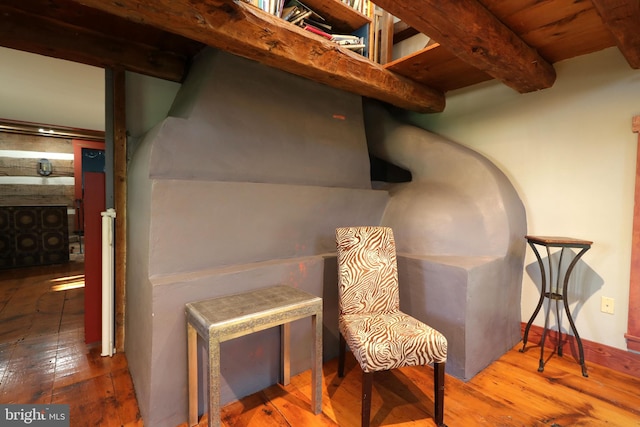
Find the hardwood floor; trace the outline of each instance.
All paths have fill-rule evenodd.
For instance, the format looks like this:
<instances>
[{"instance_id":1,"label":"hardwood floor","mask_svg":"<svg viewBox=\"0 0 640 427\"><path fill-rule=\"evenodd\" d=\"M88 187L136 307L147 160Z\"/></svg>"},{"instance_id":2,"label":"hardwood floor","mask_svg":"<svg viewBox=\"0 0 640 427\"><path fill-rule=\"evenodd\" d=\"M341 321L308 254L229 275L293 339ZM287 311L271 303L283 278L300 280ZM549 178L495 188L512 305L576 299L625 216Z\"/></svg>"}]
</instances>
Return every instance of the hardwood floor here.
<instances>
[{"instance_id":1,"label":"hardwood floor","mask_svg":"<svg viewBox=\"0 0 640 427\"><path fill-rule=\"evenodd\" d=\"M82 262L72 262L62 266L51 266L0 271L0 403L70 404L70 426L143 426L124 354L116 354L112 358L100 356L101 348L97 345L87 346L84 342L84 291L82 287L84 266Z\"/></svg>"},{"instance_id":2,"label":"hardwood floor","mask_svg":"<svg viewBox=\"0 0 640 427\"><path fill-rule=\"evenodd\" d=\"M72 277L82 274L82 263L71 263L65 266L0 271L0 403L66 403L70 405L71 426L143 426L124 354L117 354L112 358L102 358L98 347L84 345L82 288L64 287L78 280ZM566 349L564 358L545 353L550 358L543 373L537 372L539 348L532 346L524 353L519 353L520 344L466 383L446 375L445 420L449 427L493 426L610 426L621 427L640 426L640 379L587 362L589 378L582 377L580 367ZM323 413L316 416L310 412L310 371L294 376L287 387L276 385L225 406L221 411L224 426L330 426L359 427L361 372L352 357L348 357L345 378L337 378L337 360L328 361L323 368ZM432 371L430 367L400 369L375 375L372 402L372 426L435 426L432 417ZM200 421L200 426L207 426L206 414ZM69 279L52 281L63 276Z\"/></svg>"},{"instance_id":3,"label":"hardwood floor","mask_svg":"<svg viewBox=\"0 0 640 427\"><path fill-rule=\"evenodd\" d=\"M614 426L619 427L640 426L640 380L600 366L588 364L589 378L582 377L580 367L572 358L552 356L543 373L537 372L539 347L533 347L523 354L518 351L520 344L466 383L446 375L445 422L449 427L488 426L551 426L556 427L579 426ZM277 385L226 406L222 411L223 424L227 426L271 425L292 426L359 426L361 372L354 359L350 357L344 379L337 378L337 359L324 364L323 414L314 417L310 410L310 373L306 372L293 378L291 384L286 387ZM372 399L371 426L436 426L432 419L433 385L431 367L419 368L407 368L376 374ZM207 425L203 419L199 426Z\"/></svg>"}]
</instances>

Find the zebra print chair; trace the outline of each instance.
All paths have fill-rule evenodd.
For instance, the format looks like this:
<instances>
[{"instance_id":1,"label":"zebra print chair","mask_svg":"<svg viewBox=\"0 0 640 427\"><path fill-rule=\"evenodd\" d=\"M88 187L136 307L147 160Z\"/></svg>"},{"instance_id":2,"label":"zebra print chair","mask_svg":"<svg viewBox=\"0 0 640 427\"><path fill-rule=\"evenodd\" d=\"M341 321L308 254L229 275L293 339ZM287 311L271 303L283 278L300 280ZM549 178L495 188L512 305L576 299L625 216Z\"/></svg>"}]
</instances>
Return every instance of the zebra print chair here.
<instances>
[{"instance_id":1,"label":"zebra print chair","mask_svg":"<svg viewBox=\"0 0 640 427\"><path fill-rule=\"evenodd\" d=\"M368 427L370 422L371 397L373 373L400 367L433 364L434 370L434 420L439 427L445 426L443 421L444 405L444 377L447 354L447 342L445 337L436 330L399 310L399 293L395 244L392 229L387 227L342 227L336 230L338 269L339 311L339 328L340 336L338 376L344 377L345 344L348 345L363 371L362 390L362 427Z\"/></svg>"}]
</instances>

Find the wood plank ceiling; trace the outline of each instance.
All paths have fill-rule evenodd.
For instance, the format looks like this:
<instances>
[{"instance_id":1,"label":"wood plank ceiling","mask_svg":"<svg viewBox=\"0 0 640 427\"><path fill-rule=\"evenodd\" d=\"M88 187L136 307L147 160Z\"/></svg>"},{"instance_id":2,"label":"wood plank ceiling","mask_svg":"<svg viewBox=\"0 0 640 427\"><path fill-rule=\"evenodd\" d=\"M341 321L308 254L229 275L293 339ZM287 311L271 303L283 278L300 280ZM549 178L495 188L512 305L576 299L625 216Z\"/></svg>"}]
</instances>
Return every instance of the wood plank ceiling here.
<instances>
[{"instance_id":1,"label":"wood plank ceiling","mask_svg":"<svg viewBox=\"0 0 640 427\"><path fill-rule=\"evenodd\" d=\"M413 54L385 65L375 63L240 1L227 0L4 0L0 5L0 45L11 48L107 68L122 69L178 82L185 78L191 59L206 45L219 48L279 69L367 97L378 99L399 107L421 112L438 112L445 109L445 92L496 78L521 94L552 87L555 80L554 62L616 46L632 68L640 68L640 2L636 0L424 0L375 0L376 4L436 42Z\"/></svg>"}]
</instances>

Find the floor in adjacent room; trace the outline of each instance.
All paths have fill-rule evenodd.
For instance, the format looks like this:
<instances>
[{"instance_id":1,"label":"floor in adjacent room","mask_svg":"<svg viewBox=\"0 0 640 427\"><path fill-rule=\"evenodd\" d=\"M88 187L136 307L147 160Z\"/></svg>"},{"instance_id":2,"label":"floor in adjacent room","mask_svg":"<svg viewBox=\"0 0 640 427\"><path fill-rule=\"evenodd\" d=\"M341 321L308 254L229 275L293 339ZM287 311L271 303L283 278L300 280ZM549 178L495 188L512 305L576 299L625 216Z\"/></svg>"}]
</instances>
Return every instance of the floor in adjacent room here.
<instances>
[{"instance_id":1,"label":"floor in adjacent room","mask_svg":"<svg viewBox=\"0 0 640 427\"><path fill-rule=\"evenodd\" d=\"M84 343L83 264L81 258L72 257L73 261L63 266L36 267L28 269L0 270L0 403L62 403L70 405L70 426L143 426L125 356L118 353L112 357L101 357L99 345L88 346ZM562 359L547 350L548 362L543 373L538 372L539 347L532 345L523 355L518 345L467 383L446 375L445 422L451 427L496 426L614 426L619 427L640 426L640 379L587 362L589 378L582 377L580 368L567 348ZM352 357L348 357L345 378L337 378L337 360L327 361L323 367L323 413L314 416L310 410L310 371L292 377L291 384L285 387L276 385L225 406L222 410L222 426L284 426L303 427L326 426L356 427L360 425L361 371ZM372 399L371 426L433 426L432 413L433 382L431 367L402 369L376 374ZM200 426L207 426L206 414L200 421Z\"/></svg>"},{"instance_id":2,"label":"floor in adjacent room","mask_svg":"<svg viewBox=\"0 0 640 427\"><path fill-rule=\"evenodd\" d=\"M70 404L70 426L143 426L139 413L125 354L116 354L112 357L100 357L101 348L99 343L87 346L84 341L84 264L81 256L76 253L68 264L7 270L0 270L0 403L31 404Z\"/></svg>"}]
</instances>

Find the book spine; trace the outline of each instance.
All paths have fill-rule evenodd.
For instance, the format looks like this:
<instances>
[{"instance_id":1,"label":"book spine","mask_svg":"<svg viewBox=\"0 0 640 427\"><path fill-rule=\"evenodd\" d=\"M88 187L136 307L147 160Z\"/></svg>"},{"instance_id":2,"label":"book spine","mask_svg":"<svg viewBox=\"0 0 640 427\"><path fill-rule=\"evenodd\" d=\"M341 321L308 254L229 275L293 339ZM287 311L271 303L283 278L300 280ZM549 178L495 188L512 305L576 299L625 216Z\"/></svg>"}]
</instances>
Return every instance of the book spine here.
<instances>
[{"instance_id":1,"label":"book spine","mask_svg":"<svg viewBox=\"0 0 640 427\"><path fill-rule=\"evenodd\" d=\"M329 40L333 40L333 36L321 30L320 29L308 24L305 24L303 28L306 30L323 37Z\"/></svg>"},{"instance_id":2,"label":"book spine","mask_svg":"<svg viewBox=\"0 0 640 427\"><path fill-rule=\"evenodd\" d=\"M313 13L310 11L306 11L290 21L293 24L297 24L303 20L304 19L310 16Z\"/></svg>"}]
</instances>

